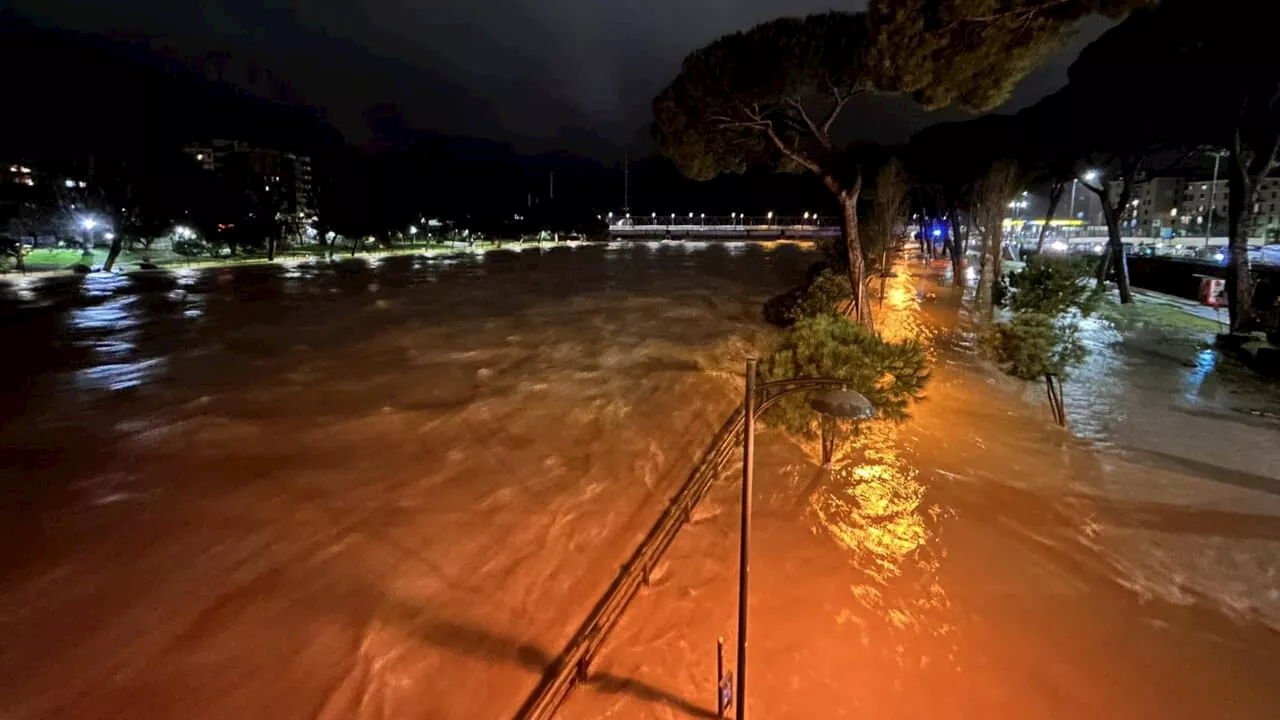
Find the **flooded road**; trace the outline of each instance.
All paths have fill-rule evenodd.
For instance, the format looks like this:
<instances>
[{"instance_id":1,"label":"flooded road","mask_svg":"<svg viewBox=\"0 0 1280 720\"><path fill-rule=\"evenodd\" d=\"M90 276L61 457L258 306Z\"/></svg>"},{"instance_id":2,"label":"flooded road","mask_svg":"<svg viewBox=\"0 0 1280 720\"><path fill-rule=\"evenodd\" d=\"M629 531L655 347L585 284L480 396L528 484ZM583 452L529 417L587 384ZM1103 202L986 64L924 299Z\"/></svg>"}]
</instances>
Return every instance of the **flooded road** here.
<instances>
[{"instance_id":1,"label":"flooded road","mask_svg":"<svg viewBox=\"0 0 1280 720\"><path fill-rule=\"evenodd\" d=\"M794 245L584 246L518 253L29 280L0 285L10 372L3 405L3 548L0 564L0 714L7 718L510 718L681 482L739 396L742 360L773 333L760 322L760 302L800 280L813 257ZM816 451L768 430L759 441L750 699L756 717L1276 718L1280 711L1273 669L1280 660L1280 489L1273 392L1230 373L1195 344L1088 333L1096 355L1066 386L1074 434L1054 428L1041 398L974 359L971 327L956 292L919 268L890 282L880 323L885 334L927 340L935 378L906 425L870 424L828 475L815 466ZM564 718L702 717L713 709L716 635L733 644L737 470L729 466L563 712Z\"/></svg>"}]
</instances>

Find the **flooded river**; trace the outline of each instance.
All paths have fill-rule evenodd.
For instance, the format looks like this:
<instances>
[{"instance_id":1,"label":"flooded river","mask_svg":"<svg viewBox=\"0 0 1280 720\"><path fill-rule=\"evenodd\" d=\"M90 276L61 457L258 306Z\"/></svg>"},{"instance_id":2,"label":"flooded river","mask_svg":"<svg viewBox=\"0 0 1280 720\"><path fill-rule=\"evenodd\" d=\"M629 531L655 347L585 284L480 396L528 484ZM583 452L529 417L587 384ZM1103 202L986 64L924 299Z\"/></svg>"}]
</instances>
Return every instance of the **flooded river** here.
<instances>
[{"instance_id":1,"label":"flooded river","mask_svg":"<svg viewBox=\"0 0 1280 720\"><path fill-rule=\"evenodd\" d=\"M4 718L510 718L682 481L739 396L741 361L774 333L760 321L760 303L802 279L813 255L798 246L669 244L572 247L447 258L415 257L0 282L6 344L0 569L0 713ZM767 430L759 445L750 699L756 717L1277 718L1280 702L1273 669L1280 658L1280 472L1274 392L1225 367L1193 337L1119 336L1102 323L1087 333L1095 355L1066 386L1074 434L1053 427L1041 396L979 363L959 292L917 265L888 284L880 323L885 335L925 339L935 366L928 396L905 425L871 423L828 474L815 467L816 450ZM733 641L737 478L728 468L562 714L565 718L702 717L713 711L716 636Z\"/></svg>"}]
</instances>

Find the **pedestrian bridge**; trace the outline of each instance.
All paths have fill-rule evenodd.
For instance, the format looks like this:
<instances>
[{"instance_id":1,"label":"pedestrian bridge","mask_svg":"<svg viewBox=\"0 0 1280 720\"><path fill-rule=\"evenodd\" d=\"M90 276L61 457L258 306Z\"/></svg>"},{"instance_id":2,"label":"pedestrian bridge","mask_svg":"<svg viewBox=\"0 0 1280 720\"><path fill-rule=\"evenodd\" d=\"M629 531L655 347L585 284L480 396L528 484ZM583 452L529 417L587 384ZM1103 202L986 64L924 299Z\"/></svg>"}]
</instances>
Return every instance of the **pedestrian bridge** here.
<instances>
[{"instance_id":1,"label":"pedestrian bridge","mask_svg":"<svg viewBox=\"0 0 1280 720\"><path fill-rule=\"evenodd\" d=\"M840 237L839 225L825 225L805 224L785 225L776 223L751 225L730 223L726 224L670 224L666 223L638 224L621 222L609 224L610 237L622 239L745 239L769 240L784 239L810 240L829 237Z\"/></svg>"}]
</instances>

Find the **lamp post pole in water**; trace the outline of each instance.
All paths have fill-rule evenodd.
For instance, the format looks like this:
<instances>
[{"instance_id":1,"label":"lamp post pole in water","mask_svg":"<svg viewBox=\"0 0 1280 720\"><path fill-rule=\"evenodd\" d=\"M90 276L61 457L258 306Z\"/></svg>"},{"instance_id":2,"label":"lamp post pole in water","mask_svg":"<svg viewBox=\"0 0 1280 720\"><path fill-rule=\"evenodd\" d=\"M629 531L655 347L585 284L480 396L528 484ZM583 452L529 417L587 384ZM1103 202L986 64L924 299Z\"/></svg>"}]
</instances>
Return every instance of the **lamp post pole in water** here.
<instances>
[{"instance_id":1,"label":"lamp post pole in water","mask_svg":"<svg viewBox=\"0 0 1280 720\"><path fill-rule=\"evenodd\" d=\"M854 391L846 389L844 381L828 378L802 378L771 382L757 387L757 358L747 359L744 405L743 458L740 539L738 611L736 720L746 720L746 687L749 579L749 545L752 515L752 497L754 454L754 422L757 415L782 397L797 392L822 387L841 386L823 393L812 401L811 407L821 414L837 418L859 421L874 417L875 409L865 397ZM769 391L780 387L778 392L770 395Z\"/></svg>"}]
</instances>

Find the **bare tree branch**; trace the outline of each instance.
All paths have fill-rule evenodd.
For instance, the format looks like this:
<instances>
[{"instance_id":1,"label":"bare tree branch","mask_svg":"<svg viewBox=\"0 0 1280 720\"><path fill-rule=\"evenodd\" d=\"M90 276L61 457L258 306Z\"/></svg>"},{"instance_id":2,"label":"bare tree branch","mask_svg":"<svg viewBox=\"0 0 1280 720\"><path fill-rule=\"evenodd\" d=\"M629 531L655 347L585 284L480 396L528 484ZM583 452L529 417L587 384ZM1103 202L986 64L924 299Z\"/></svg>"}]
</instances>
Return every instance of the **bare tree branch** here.
<instances>
[{"instance_id":1,"label":"bare tree branch","mask_svg":"<svg viewBox=\"0 0 1280 720\"><path fill-rule=\"evenodd\" d=\"M826 135L812 120L805 109L803 103L795 96L787 98L788 104L795 108L809 130L817 140L825 146L830 147L830 142Z\"/></svg>"},{"instance_id":2,"label":"bare tree branch","mask_svg":"<svg viewBox=\"0 0 1280 720\"><path fill-rule=\"evenodd\" d=\"M829 137L829 132L830 128L843 109L849 99L858 94L856 91L842 96L837 91L835 94L836 102L821 125L821 130L823 137Z\"/></svg>"},{"instance_id":3,"label":"bare tree branch","mask_svg":"<svg viewBox=\"0 0 1280 720\"><path fill-rule=\"evenodd\" d=\"M814 161L800 154L789 147L780 139L770 124L764 129L768 136L784 155L821 177L823 176L822 168Z\"/></svg>"}]
</instances>

